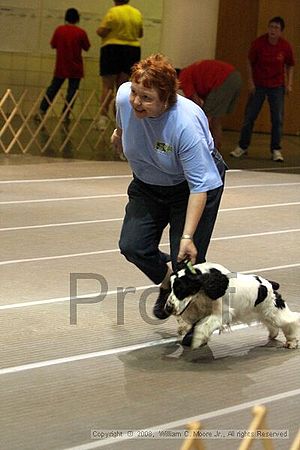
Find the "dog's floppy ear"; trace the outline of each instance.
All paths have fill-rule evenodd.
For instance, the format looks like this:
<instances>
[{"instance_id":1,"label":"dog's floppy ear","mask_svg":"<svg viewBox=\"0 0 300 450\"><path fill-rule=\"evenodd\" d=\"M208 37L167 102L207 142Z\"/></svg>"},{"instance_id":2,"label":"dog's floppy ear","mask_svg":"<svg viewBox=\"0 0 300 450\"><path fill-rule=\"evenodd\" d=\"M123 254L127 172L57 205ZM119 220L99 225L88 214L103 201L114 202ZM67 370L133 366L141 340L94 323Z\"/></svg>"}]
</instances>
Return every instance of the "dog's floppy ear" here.
<instances>
[{"instance_id":1,"label":"dog's floppy ear","mask_svg":"<svg viewBox=\"0 0 300 450\"><path fill-rule=\"evenodd\" d=\"M212 268L209 272L203 275L202 283L204 292L207 296L213 300L215 300L223 296L224 296L229 284L229 280L227 276L221 273L219 270Z\"/></svg>"}]
</instances>

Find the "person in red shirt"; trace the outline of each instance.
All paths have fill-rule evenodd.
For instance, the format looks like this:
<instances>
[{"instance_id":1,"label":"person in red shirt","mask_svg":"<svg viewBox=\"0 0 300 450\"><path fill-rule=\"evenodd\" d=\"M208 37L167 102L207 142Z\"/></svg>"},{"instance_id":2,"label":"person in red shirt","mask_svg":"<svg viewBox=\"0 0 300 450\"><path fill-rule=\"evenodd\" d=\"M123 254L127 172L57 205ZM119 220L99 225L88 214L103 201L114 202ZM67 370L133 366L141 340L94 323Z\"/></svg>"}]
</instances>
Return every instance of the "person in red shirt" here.
<instances>
[{"instance_id":1,"label":"person in red shirt","mask_svg":"<svg viewBox=\"0 0 300 450\"><path fill-rule=\"evenodd\" d=\"M249 97L246 107L245 112L244 122L241 130L239 143L238 147L230 153L232 157L239 158L247 153L248 146L250 145L253 128L256 119L261 109L265 99L267 97L270 109L271 121L272 126L270 147L272 161L283 162L283 157L281 151L281 141L283 120L284 104L284 94L289 94L292 90L293 74L293 67L295 62L292 48L288 41L281 37L285 24L283 19L277 16L271 19L268 24L268 32L252 42L248 55Z\"/></svg>"},{"instance_id":2,"label":"person in red shirt","mask_svg":"<svg viewBox=\"0 0 300 450\"><path fill-rule=\"evenodd\" d=\"M83 67L82 50L88 51L90 47L90 43L86 32L75 24L79 23L80 17L78 11L74 8L69 8L65 14L65 24L57 27L52 37L50 44L52 48L56 49L56 61L53 79L47 90L45 95L40 105L40 113L39 117L44 115L61 87L65 80L68 79L68 87L66 97L66 102L64 106L63 113L79 88L81 78L83 78L84 72ZM70 111L65 115L68 117Z\"/></svg>"},{"instance_id":3,"label":"person in red shirt","mask_svg":"<svg viewBox=\"0 0 300 450\"><path fill-rule=\"evenodd\" d=\"M221 146L222 130L221 117L233 111L241 89L241 77L239 72L229 63L217 60L200 60L182 69L177 69L180 86L185 96L193 101L203 109L208 119L210 130L214 139L215 145L220 151Z\"/></svg>"}]
</instances>

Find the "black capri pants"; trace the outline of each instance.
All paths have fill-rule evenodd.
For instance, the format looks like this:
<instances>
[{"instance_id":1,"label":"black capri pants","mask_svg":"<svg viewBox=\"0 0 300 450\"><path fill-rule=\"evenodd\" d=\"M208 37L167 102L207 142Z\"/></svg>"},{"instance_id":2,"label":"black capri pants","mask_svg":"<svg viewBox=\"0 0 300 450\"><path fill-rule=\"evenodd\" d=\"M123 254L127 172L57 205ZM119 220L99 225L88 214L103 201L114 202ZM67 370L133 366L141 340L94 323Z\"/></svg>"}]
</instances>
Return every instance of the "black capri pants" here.
<instances>
[{"instance_id":1,"label":"black capri pants","mask_svg":"<svg viewBox=\"0 0 300 450\"><path fill-rule=\"evenodd\" d=\"M166 255L158 249L163 231L168 224L170 226L169 231L170 251L173 270L176 270L177 260L181 238L185 222L186 213L190 192L187 181L174 186L161 186L146 184L134 176L128 188L129 201L126 206L125 214L119 242L120 251L129 261L135 265L156 284L160 284L165 277L168 269ZM222 186L207 192L207 202L193 239L198 252L196 263L204 262L216 219L224 187ZM214 150L212 155L224 184L225 174L227 167L218 151Z\"/></svg>"}]
</instances>

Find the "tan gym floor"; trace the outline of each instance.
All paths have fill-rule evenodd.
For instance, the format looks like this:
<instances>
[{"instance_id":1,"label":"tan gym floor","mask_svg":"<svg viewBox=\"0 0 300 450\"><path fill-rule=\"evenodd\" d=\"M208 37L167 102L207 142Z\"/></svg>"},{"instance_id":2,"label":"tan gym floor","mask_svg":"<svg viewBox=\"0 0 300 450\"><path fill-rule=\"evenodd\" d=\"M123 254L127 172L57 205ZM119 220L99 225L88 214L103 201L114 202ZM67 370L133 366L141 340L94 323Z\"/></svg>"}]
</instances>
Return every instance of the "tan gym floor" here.
<instances>
[{"instance_id":1,"label":"tan gym floor","mask_svg":"<svg viewBox=\"0 0 300 450\"><path fill-rule=\"evenodd\" d=\"M273 343L268 343L267 332L260 326L243 327L221 335L214 335L208 346L194 351L183 349L177 341L175 318L158 322L151 313L157 290L146 277L119 254L118 240L131 173L127 162L75 160L24 155L0 155L1 288L0 448L4 450L83 450L102 448L113 450L179 450L184 439L171 437L193 420L200 420L204 430L220 431L222 436L203 440L206 450L235 450L241 444L238 433L246 430L251 420L251 406L262 403L268 408L267 423L270 430L286 430L288 439L273 439L274 449L288 450L299 428L300 374L300 351L282 348L283 336ZM237 137L237 133L225 133L223 154L230 167L219 214L208 254L208 260L220 263L235 271L255 273L280 282L282 295L292 310L300 311L300 137L285 136L285 163L274 163L268 158L268 135L255 135L251 154L239 162L228 157ZM77 295L84 296L77 302L70 299L70 277L77 280ZM132 439L127 431L139 431L140 439ZM162 248L168 250L167 232L162 241ZM96 438L107 431L102 440L91 438L92 429ZM255 441L253 449L263 448L261 442ZM128 288L125 298L120 295L121 288ZM236 434L234 439L225 433L229 430ZM103 299L95 297L101 290ZM120 433L114 438L112 431Z\"/></svg>"}]
</instances>

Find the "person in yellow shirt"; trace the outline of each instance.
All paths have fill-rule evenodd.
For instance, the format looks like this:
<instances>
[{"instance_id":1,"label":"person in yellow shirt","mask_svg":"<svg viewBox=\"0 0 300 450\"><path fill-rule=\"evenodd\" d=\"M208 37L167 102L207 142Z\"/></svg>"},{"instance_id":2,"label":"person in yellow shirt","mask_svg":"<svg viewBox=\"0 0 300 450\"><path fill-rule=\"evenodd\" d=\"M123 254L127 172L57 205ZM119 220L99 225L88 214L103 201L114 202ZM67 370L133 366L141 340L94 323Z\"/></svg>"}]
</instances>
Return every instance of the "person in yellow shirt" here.
<instances>
[{"instance_id":1,"label":"person in yellow shirt","mask_svg":"<svg viewBox=\"0 0 300 450\"><path fill-rule=\"evenodd\" d=\"M141 57L141 47L139 39L143 37L143 18L141 12L137 9L129 5L129 0L114 0L115 5L108 10L96 32L101 37L100 60L100 74L102 81L102 92L100 101L102 106L102 114L99 121L99 129L101 130L106 128L108 121L107 117L109 105L113 97L113 92L123 83L129 80L131 68ZM108 96L110 90L112 95Z\"/></svg>"}]
</instances>

